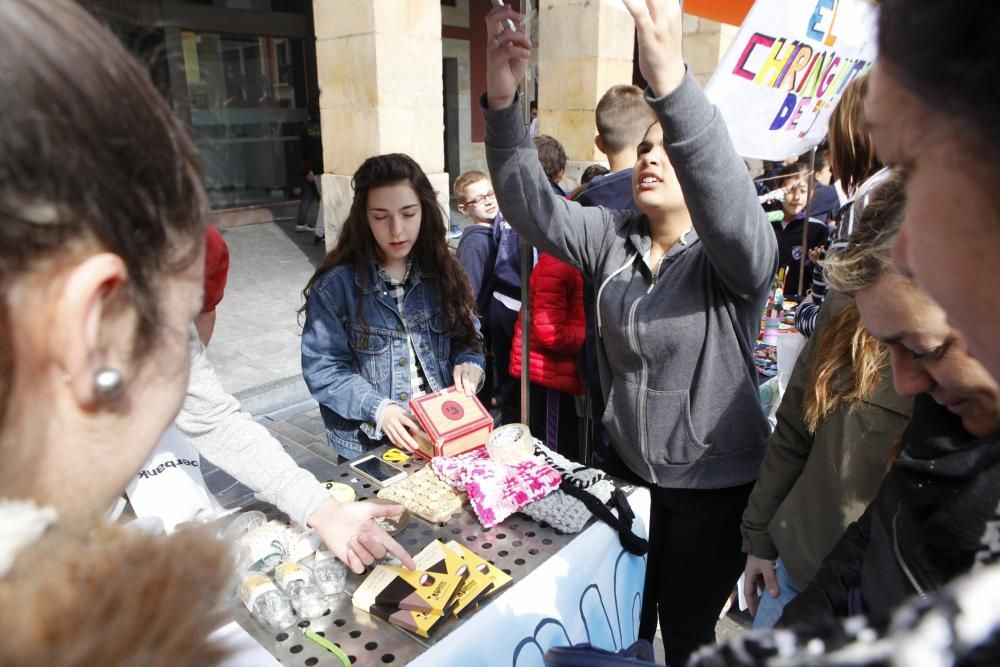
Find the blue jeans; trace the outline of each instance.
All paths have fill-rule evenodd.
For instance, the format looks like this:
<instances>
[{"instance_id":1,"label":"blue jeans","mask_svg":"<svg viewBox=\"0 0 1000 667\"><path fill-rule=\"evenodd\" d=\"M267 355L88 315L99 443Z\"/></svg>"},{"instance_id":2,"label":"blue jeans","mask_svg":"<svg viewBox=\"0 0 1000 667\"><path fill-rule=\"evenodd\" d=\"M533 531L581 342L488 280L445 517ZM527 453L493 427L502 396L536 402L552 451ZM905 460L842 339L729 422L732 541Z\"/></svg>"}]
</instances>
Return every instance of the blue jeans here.
<instances>
[{"instance_id":1,"label":"blue jeans","mask_svg":"<svg viewBox=\"0 0 1000 667\"><path fill-rule=\"evenodd\" d=\"M752 629L768 629L773 628L781 616L785 606L801 592L792 582L780 557L776 560L775 574L779 588L779 597L773 597L765 590L761 592L761 596L757 611L753 621Z\"/></svg>"}]
</instances>

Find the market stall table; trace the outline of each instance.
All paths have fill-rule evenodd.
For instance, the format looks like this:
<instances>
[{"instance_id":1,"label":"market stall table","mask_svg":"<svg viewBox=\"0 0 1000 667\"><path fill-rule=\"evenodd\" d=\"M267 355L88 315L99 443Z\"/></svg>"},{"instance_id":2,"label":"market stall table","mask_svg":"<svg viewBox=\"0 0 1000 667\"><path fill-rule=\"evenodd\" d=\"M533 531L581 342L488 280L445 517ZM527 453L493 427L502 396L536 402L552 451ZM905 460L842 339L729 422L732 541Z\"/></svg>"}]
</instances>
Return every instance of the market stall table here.
<instances>
[{"instance_id":1,"label":"market stall table","mask_svg":"<svg viewBox=\"0 0 1000 667\"><path fill-rule=\"evenodd\" d=\"M525 667L543 664L541 657L547 647L587 642L605 649L619 649L634 642L637 634L646 559L624 551L614 530L593 518L581 533L567 535L517 513L490 529L484 529L467 504L447 522L432 524L414 516L396 538L412 554L434 540L457 540L513 576L513 585L483 602L478 609L459 619L449 618L441 622L428 639L420 638L352 606L351 595L365 577L349 574L345 593L329 597L330 609L324 616L299 623L278 633L267 632L234 597L232 604L235 621L284 665L340 665L342 661L303 635L306 628L338 644L356 665L412 664L417 665L511 665ZM347 463L337 465L330 459L293 444L293 458L321 481L332 480L352 485L359 501L374 498L378 487L350 470ZM263 510L268 517L288 521L275 507L259 502L249 490L218 469L205 464L205 481L224 507ZM648 527L649 496L646 490L627 487L630 504L636 516L632 531L646 538ZM414 457L401 467L413 473L425 463Z\"/></svg>"}]
</instances>

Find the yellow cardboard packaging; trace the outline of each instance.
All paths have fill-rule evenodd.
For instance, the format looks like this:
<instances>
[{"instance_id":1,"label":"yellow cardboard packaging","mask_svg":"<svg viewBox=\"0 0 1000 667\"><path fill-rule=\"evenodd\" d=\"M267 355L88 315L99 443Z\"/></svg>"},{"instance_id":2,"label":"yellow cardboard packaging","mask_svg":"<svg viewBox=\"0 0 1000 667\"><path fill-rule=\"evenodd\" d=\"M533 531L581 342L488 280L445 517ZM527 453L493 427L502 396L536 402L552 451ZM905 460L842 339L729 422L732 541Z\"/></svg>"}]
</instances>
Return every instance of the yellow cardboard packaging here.
<instances>
[{"instance_id":1,"label":"yellow cardboard packaging","mask_svg":"<svg viewBox=\"0 0 1000 667\"><path fill-rule=\"evenodd\" d=\"M453 540L448 542L445 546L459 554L470 568L471 570L481 574L489 580L491 586L486 595L492 595L512 582L512 577L457 541Z\"/></svg>"},{"instance_id":2,"label":"yellow cardboard packaging","mask_svg":"<svg viewBox=\"0 0 1000 667\"><path fill-rule=\"evenodd\" d=\"M461 582L461 577L439 572L433 572L378 565L373 571L361 584L352 597L354 605L368 612L376 605L388 610L406 610L434 614L441 616Z\"/></svg>"}]
</instances>

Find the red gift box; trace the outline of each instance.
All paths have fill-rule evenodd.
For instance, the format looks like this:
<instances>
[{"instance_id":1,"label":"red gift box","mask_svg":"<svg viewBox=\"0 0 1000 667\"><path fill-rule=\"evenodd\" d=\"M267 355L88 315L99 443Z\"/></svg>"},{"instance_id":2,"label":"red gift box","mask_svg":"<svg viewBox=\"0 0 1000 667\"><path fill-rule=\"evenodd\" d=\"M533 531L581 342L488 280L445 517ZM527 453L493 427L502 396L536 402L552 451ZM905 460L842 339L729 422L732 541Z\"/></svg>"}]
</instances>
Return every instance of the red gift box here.
<instances>
[{"instance_id":1,"label":"red gift box","mask_svg":"<svg viewBox=\"0 0 1000 667\"><path fill-rule=\"evenodd\" d=\"M428 460L436 456L455 456L484 445L493 425L493 418L475 396L468 396L452 387L418 397L409 402L410 409L427 436L415 435L414 439L419 446L415 453Z\"/></svg>"}]
</instances>

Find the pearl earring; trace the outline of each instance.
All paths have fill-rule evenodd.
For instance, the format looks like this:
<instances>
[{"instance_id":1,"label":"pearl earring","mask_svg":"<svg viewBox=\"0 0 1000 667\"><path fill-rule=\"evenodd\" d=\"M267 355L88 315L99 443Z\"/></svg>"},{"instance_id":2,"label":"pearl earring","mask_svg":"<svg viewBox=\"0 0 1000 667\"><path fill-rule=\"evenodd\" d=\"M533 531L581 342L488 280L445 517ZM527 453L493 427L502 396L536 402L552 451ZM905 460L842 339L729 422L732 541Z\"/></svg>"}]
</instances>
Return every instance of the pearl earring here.
<instances>
[{"instance_id":1,"label":"pearl earring","mask_svg":"<svg viewBox=\"0 0 1000 667\"><path fill-rule=\"evenodd\" d=\"M112 401L118 398L122 393L124 384L121 372L115 369L106 368L98 371L94 378L94 389L99 398L104 401Z\"/></svg>"}]
</instances>

